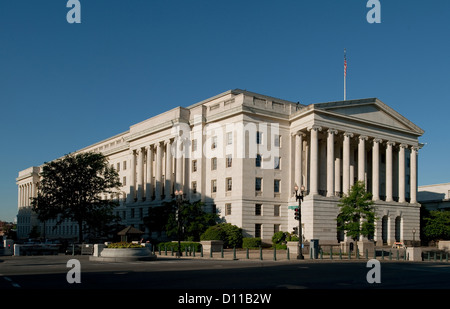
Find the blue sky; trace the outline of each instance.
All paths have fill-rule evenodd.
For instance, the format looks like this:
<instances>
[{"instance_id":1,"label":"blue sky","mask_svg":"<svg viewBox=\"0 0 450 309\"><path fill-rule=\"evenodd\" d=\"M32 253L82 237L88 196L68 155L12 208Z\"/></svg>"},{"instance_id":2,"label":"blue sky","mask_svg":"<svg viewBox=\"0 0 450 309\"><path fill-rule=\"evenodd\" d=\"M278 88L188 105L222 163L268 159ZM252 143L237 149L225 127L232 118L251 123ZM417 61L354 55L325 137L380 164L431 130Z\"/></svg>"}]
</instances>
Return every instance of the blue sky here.
<instances>
[{"instance_id":1,"label":"blue sky","mask_svg":"<svg viewBox=\"0 0 450 309\"><path fill-rule=\"evenodd\" d=\"M124 131L131 125L177 106L187 106L230 89L240 88L306 104L343 99L343 49L347 49L348 68L347 83L347 99L377 97L426 131L419 140L427 145L419 152L419 185L450 182L450 172L448 128L450 109L450 19L450 0L418 1L381 1L381 24L369 24L366 19L367 9L365 0L338 1L334 0L284 0L276 1L254 0L186 0L180 1L126 0L81 0L81 24L68 24L66 0L0 0L0 129L3 134L0 149L0 220L12 221L17 213L17 187L15 183L18 171L53 159Z\"/></svg>"}]
</instances>

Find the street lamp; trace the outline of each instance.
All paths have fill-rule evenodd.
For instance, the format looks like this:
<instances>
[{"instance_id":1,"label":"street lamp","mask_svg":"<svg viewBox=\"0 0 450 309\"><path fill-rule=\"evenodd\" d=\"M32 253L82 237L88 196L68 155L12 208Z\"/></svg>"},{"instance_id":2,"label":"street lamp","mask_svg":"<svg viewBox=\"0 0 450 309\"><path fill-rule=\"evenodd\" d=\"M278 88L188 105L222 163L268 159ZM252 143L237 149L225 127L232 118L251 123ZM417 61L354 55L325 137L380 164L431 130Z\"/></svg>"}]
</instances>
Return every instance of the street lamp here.
<instances>
[{"instance_id":1,"label":"street lamp","mask_svg":"<svg viewBox=\"0 0 450 309\"><path fill-rule=\"evenodd\" d=\"M181 207L183 200L183 191L181 190L176 190L175 192L176 204L177 202L176 218L178 225L178 244L177 257L180 258L182 254L181 249Z\"/></svg>"},{"instance_id":2,"label":"street lamp","mask_svg":"<svg viewBox=\"0 0 450 309\"><path fill-rule=\"evenodd\" d=\"M300 194L298 194L298 189L299 189L297 185L294 186L296 200L298 201L298 219L296 218L299 222L298 229L299 234L299 238L298 247L299 245L297 259L304 259L304 257L302 253L302 231L301 212L302 214L301 207L301 203L303 200L305 188L304 186L301 186L300 190Z\"/></svg>"},{"instance_id":3,"label":"street lamp","mask_svg":"<svg viewBox=\"0 0 450 309\"><path fill-rule=\"evenodd\" d=\"M415 244L415 235L416 231L415 226L412 230L413 236L413 245L412 245L414 248Z\"/></svg>"}]
</instances>

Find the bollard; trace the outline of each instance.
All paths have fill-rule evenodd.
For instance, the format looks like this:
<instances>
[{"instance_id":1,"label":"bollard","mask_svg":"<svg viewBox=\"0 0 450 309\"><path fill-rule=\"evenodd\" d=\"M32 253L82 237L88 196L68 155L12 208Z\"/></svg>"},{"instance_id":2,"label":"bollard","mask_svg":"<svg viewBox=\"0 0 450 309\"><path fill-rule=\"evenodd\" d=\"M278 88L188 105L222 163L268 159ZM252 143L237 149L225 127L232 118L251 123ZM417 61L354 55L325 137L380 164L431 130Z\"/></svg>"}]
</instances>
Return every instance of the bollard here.
<instances>
[{"instance_id":1,"label":"bollard","mask_svg":"<svg viewBox=\"0 0 450 309\"><path fill-rule=\"evenodd\" d=\"M342 259L342 251L340 247L339 252L339 257L341 261Z\"/></svg>"},{"instance_id":2,"label":"bollard","mask_svg":"<svg viewBox=\"0 0 450 309\"><path fill-rule=\"evenodd\" d=\"M349 261L351 258L351 252L349 249L348 256Z\"/></svg>"},{"instance_id":3,"label":"bollard","mask_svg":"<svg viewBox=\"0 0 450 309\"><path fill-rule=\"evenodd\" d=\"M434 262L436 262L436 251L434 251Z\"/></svg>"},{"instance_id":4,"label":"bollard","mask_svg":"<svg viewBox=\"0 0 450 309\"><path fill-rule=\"evenodd\" d=\"M210 258L214 257L213 256L213 250L211 245L210 247Z\"/></svg>"},{"instance_id":5,"label":"bollard","mask_svg":"<svg viewBox=\"0 0 450 309\"><path fill-rule=\"evenodd\" d=\"M276 261L276 247L274 247L273 254L273 260Z\"/></svg>"},{"instance_id":6,"label":"bollard","mask_svg":"<svg viewBox=\"0 0 450 309\"><path fill-rule=\"evenodd\" d=\"M260 252L260 260L263 260L262 249L261 245L259 248Z\"/></svg>"},{"instance_id":7,"label":"bollard","mask_svg":"<svg viewBox=\"0 0 450 309\"><path fill-rule=\"evenodd\" d=\"M323 251L321 247L320 252L320 258L322 261L323 257Z\"/></svg>"},{"instance_id":8,"label":"bollard","mask_svg":"<svg viewBox=\"0 0 450 309\"><path fill-rule=\"evenodd\" d=\"M167 245L164 245L165 250L165 254L167 257Z\"/></svg>"},{"instance_id":9,"label":"bollard","mask_svg":"<svg viewBox=\"0 0 450 309\"><path fill-rule=\"evenodd\" d=\"M290 256L289 249L288 247L286 253L287 251L287 260L290 260Z\"/></svg>"},{"instance_id":10,"label":"bollard","mask_svg":"<svg viewBox=\"0 0 450 309\"><path fill-rule=\"evenodd\" d=\"M448 251L446 254L446 262L448 262Z\"/></svg>"},{"instance_id":11,"label":"bollard","mask_svg":"<svg viewBox=\"0 0 450 309\"><path fill-rule=\"evenodd\" d=\"M381 252L382 260L384 260L384 250L383 248Z\"/></svg>"},{"instance_id":12,"label":"bollard","mask_svg":"<svg viewBox=\"0 0 450 309\"><path fill-rule=\"evenodd\" d=\"M159 255L161 255L161 246L158 246Z\"/></svg>"},{"instance_id":13,"label":"bollard","mask_svg":"<svg viewBox=\"0 0 450 309\"><path fill-rule=\"evenodd\" d=\"M201 245L201 257L203 257L203 245Z\"/></svg>"},{"instance_id":14,"label":"bollard","mask_svg":"<svg viewBox=\"0 0 450 309\"><path fill-rule=\"evenodd\" d=\"M192 249L193 255L193 257L195 257L196 251L196 249L194 245L193 246L193 251Z\"/></svg>"},{"instance_id":15,"label":"bollard","mask_svg":"<svg viewBox=\"0 0 450 309\"><path fill-rule=\"evenodd\" d=\"M236 256L236 247L233 247L233 260L238 260Z\"/></svg>"},{"instance_id":16,"label":"bollard","mask_svg":"<svg viewBox=\"0 0 450 309\"><path fill-rule=\"evenodd\" d=\"M359 259L360 258L359 249L360 248L357 248L356 253L356 258Z\"/></svg>"},{"instance_id":17,"label":"bollard","mask_svg":"<svg viewBox=\"0 0 450 309\"><path fill-rule=\"evenodd\" d=\"M330 258L332 261L333 257L332 246L330 246Z\"/></svg>"},{"instance_id":18,"label":"bollard","mask_svg":"<svg viewBox=\"0 0 450 309\"><path fill-rule=\"evenodd\" d=\"M221 247L221 258L224 258L224 254L223 247Z\"/></svg>"},{"instance_id":19,"label":"bollard","mask_svg":"<svg viewBox=\"0 0 450 309\"><path fill-rule=\"evenodd\" d=\"M249 248L246 248L246 259L249 259Z\"/></svg>"}]
</instances>

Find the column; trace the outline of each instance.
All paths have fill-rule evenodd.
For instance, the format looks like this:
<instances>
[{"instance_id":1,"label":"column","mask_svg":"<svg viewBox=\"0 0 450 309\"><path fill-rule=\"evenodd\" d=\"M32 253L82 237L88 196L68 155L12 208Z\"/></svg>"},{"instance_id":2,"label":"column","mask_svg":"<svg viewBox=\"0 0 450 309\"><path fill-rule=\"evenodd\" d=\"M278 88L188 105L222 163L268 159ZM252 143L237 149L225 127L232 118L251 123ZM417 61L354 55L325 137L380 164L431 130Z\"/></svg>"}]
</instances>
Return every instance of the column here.
<instances>
[{"instance_id":1,"label":"column","mask_svg":"<svg viewBox=\"0 0 450 309\"><path fill-rule=\"evenodd\" d=\"M408 146L404 144L400 144L399 151L399 201L400 203L404 203L406 202L405 195L405 188L406 190L405 181L406 174L405 171L405 148Z\"/></svg>"},{"instance_id":2,"label":"column","mask_svg":"<svg viewBox=\"0 0 450 309\"><path fill-rule=\"evenodd\" d=\"M311 140L310 145L311 143L310 149L311 153L310 164L310 169L311 173L310 178L310 194L312 195L316 195L319 193L318 190L318 183L319 162L318 143L318 131L321 131L321 127L315 126L313 126L310 131L311 136L310 138Z\"/></svg>"},{"instance_id":3,"label":"column","mask_svg":"<svg viewBox=\"0 0 450 309\"><path fill-rule=\"evenodd\" d=\"M334 172L335 180L334 182L335 192L340 192L341 188L341 154L340 156L341 150L341 143L336 143L335 148L336 159L335 160L335 174Z\"/></svg>"},{"instance_id":4,"label":"column","mask_svg":"<svg viewBox=\"0 0 450 309\"><path fill-rule=\"evenodd\" d=\"M300 189L303 183L302 178L302 172L303 142L303 133L299 131L295 135L295 148L294 152L295 160L295 169L294 176L295 174L294 182Z\"/></svg>"},{"instance_id":5,"label":"column","mask_svg":"<svg viewBox=\"0 0 450 309\"><path fill-rule=\"evenodd\" d=\"M410 162L410 191L410 203L417 203L417 163L418 147L413 146L411 149Z\"/></svg>"},{"instance_id":6,"label":"column","mask_svg":"<svg viewBox=\"0 0 450 309\"><path fill-rule=\"evenodd\" d=\"M387 142L386 155L386 201L388 202L392 202L393 200L393 176L392 151L392 147L396 144L393 142L389 141Z\"/></svg>"},{"instance_id":7,"label":"column","mask_svg":"<svg viewBox=\"0 0 450 309\"><path fill-rule=\"evenodd\" d=\"M337 130L333 129L329 129L328 131L327 146L327 197L331 197L334 196L335 189L334 187L334 183L335 179L334 174L335 170L334 163L335 158L334 157L334 137L336 133L337 135Z\"/></svg>"},{"instance_id":8,"label":"column","mask_svg":"<svg viewBox=\"0 0 450 309\"><path fill-rule=\"evenodd\" d=\"M127 199L127 203L131 203L134 202L136 186L136 159L135 152L133 149L130 153L131 157L131 161L128 175L129 185L130 190Z\"/></svg>"},{"instance_id":9,"label":"column","mask_svg":"<svg viewBox=\"0 0 450 309\"><path fill-rule=\"evenodd\" d=\"M144 185L143 178L144 175L143 172L144 154L143 149L138 149L137 151L136 149L137 157L137 201L140 202L143 200L143 194L144 192L143 183Z\"/></svg>"},{"instance_id":10,"label":"column","mask_svg":"<svg viewBox=\"0 0 450 309\"><path fill-rule=\"evenodd\" d=\"M151 200L153 193L153 147L151 146L147 146L146 149L147 156L146 159L146 189L145 191L146 201L151 201Z\"/></svg>"},{"instance_id":11,"label":"column","mask_svg":"<svg viewBox=\"0 0 450 309\"><path fill-rule=\"evenodd\" d=\"M183 183L184 185L183 178L183 163L184 159L183 152L182 150L184 145L183 144L179 138L176 142L176 165L175 186L175 190L183 190Z\"/></svg>"},{"instance_id":12,"label":"column","mask_svg":"<svg viewBox=\"0 0 450 309\"><path fill-rule=\"evenodd\" d=\"M161 200L162 188L162 157L163 151L162 147L161 142L158 142L156 146L156 164L155 169L156 167L155 176L155 200Z\"/></svg>"},{"instance_id":13,"label":"column","mask_svg":"<svg viewBox=\"0 0 450 309\"><path fill-rule=\"evenodd\" d=\"M364 181L365 183L365 141L369 138L366 136L359 136L358 151L358 181ZM367 183L366 186L367 188Z\"/></svg>"},{"instance_id":14,"label":"column","mask_svg":"<svg viewBox=\"0 0 450 309\"><path fill-rule=\"evenodd\" d=\"M372 197L374 201L378 201L380 199L379 194L379 146L382 141L383 140L375 138L373 141L372 156Z\"/></svg>"},{"instance_id":15,"label":"column","mask_svg":"<svg viewBox=\"0 0 450 309\"><path fill-rule=\"evenodd\" d=\"M350 138L353 137L353 133L346 132L344 133L343 148L343 193L347 195L350 188Z\"/></svg>"},{"instance_id":16,"label":"column","mask_svg":"<svg viewBox=\"0 0 450 309\"><path fill-rule=\"evenodd\" d=\"M169 140L165 143L166 145L166 161L165 182L165 197L168 201L172 198L171 193L172 195L172 151L171 147L172 145L170 140Z\"/></svg>"}]
</instances>

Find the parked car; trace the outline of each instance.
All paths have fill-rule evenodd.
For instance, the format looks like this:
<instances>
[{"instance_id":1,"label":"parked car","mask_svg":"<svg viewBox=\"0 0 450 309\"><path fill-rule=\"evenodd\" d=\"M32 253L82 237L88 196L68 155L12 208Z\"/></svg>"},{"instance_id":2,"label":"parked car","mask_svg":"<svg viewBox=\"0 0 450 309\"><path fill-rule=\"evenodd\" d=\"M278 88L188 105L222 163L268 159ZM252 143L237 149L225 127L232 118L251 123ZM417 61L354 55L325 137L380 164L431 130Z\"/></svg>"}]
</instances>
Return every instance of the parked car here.
<instances>
[{"instance_id":1,"label":"parked car","mask_svg":"<svg viewBox=\"0 0 450 309\"><path fill-rule=\"evenodd\" d=\"M395 242L392 246L392 248L401 249L406 249L406 247L403 242Z\"/></svg>"}]
</instances>

